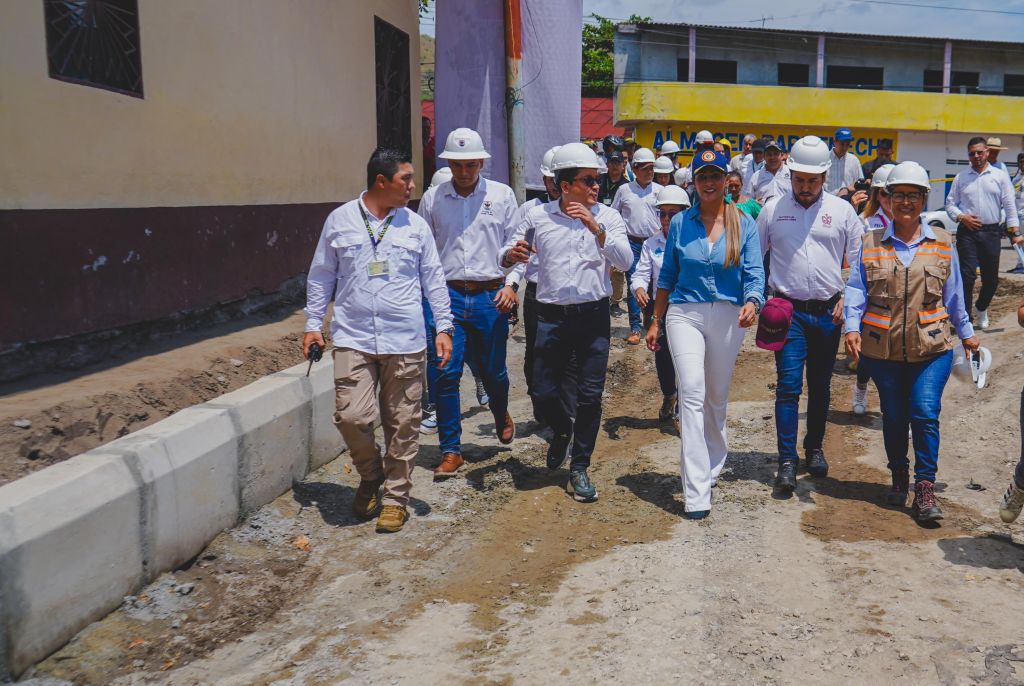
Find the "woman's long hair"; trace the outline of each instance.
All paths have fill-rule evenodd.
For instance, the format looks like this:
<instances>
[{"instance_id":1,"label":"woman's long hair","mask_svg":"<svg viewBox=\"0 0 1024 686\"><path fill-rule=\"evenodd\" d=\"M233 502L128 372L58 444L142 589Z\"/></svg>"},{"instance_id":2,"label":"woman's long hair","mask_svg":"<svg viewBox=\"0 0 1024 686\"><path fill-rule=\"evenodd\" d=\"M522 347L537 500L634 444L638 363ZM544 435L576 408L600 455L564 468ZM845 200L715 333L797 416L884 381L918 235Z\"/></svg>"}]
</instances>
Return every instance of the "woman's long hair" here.
<instances>
[{"instance_id":1,"label":"woman's long hair","mask_svg":"<svg viewBox=\"0 0 1024 686\"><path fill-rule=\"evenodd\" d=\"M724 206L724 233L726 240L726 253L724 267L739 266L741 262L741 249L742 245L741 228L741 213L732 200L725 196L723 200ZM700 200L698 194L694 202L694 208L699 208Z\"/></svg>"},{"instance_id":2,"label":"woman's long hair","mask_svg":"<svg viewBox=\"0 0 1024 686\"><path fill-rule=\"evenodd\" d=\"M871 189L869 197L861 215L859 216L866 221L871 218L881 207L879 196L881 192L881 189L876 187Z\"/></svg>"}]
</instances>

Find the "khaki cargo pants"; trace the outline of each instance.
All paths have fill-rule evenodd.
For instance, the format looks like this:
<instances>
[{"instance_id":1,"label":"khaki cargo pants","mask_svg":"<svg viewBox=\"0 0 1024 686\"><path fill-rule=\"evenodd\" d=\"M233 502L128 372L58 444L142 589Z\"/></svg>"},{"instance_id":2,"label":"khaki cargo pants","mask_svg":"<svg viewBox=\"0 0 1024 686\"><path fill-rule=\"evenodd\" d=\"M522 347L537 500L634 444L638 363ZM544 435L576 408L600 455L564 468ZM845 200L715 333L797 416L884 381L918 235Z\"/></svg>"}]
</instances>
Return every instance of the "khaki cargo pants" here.
<instances>
[{"instance_id":1,"label":"khaki cargo pants","mask_svg":"<svg viewBox=\"0 0 1024 686\"><path fill-rule=\"evenodd\" d=\"M334 420L351 454L353 464L362 480L384 480L383 504L406 507L412 485L412 473L417 455L421 417L424 369L426 353L376 355L346 348L333 350L336 402ZM374 436L374 427L379 418L382 425L386 452L382 458Z\"/></svg>"}]
</instances>

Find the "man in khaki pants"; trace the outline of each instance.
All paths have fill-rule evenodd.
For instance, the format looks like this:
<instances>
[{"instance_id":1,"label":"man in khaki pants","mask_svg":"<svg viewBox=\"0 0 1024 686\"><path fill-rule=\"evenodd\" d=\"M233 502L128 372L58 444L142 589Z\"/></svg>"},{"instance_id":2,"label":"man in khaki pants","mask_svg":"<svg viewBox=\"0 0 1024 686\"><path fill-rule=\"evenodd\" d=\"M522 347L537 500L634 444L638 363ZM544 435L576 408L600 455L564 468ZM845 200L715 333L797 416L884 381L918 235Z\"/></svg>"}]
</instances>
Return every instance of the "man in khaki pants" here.
<instances>
[{"instance_id":1,"label":"man in khaki pants","mask_svg":"<svg viewBox=\"0 0 1024 686\"><path fill-rule=\"evenodd\" d=\"M308 359L311 344L325 345L321 330L328 303L335 297L331 330L334 353L336 412L334 418L361 479L352 507L358 517L371 518L381 506L376 528L379 533L399 532L408 518L407 506L418 445L426 345L422 300L429 300L438 333L434 342L440 367L444 367L451 354L453 326L445 277L430 228L422 218L405 208L414 188L414 169L407 154L390 149L377 149L367 164L367 191L328 215L307 277L307 320L302 350ZM383 457L374 439L374 426L381 419L385 443Z\"/></svg>"}]
</instances>

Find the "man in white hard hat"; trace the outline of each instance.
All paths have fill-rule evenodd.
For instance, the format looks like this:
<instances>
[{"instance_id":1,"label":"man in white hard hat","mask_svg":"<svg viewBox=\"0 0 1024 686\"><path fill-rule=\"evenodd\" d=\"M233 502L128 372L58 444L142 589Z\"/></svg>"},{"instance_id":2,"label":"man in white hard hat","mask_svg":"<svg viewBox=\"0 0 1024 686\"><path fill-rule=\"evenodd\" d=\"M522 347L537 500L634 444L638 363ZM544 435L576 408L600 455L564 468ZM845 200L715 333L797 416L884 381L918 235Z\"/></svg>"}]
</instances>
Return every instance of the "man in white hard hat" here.
<instances>
[{"instance_id":1,"label":"man in white hard hat","mask_svg":"<svg viewBox=\"0 0 1024 686\"><path fill-rule=\"evenodd\" d=\"M561 193L560 199L528 210L512 239L498 255L504 266L528 261L535 254L538 268L537 304L538 324L533 391L554 434L547 453L547 467L557 470L571 457L568 491L579 502L593 502L598 494L587 472L600 427L602 395L606 378L610 341L609 295L611 291L609 268L627 269L633 261L624 222L617 211L597 203L597 157L584 146L573 143L560 147L551 164ZM575 394L575 420L563 398ZM567 365L575 355L577 374L567 373Z\"/></svg>"},{"instance_id":2,"label":"man in white hard hat","mask_svg":"<svg viewBox=\"0 0 1024 686\"><path fill-rule=\"evenodd\" d=\"M669 139L664 142L659 150L659 157L667 158L672 164L674 169L678 168L678 164L677 157L680 152L680 146L673 140Z\"/></svg>"},{"instance_id":3,"label":"man in white hard hat","mask_svg":"<svg viewBox=\"0 0 1024 686\"><path fill-rule=\"evenodd\" d=\"M434 472L436 480L454 475L462 464L460 382L468 345L482 363L481 373L495 424L496 435L502 444L511 443L515 435L515 424L508 410L509 381L506 364L506 350L509 324L507 314L516 306L517 296L509 282L518 282L519 274L510 275L493 259L496 252L512 235L518 205L513 190L506 185L483 178L480 173L488 154L478 133L468 128L458 128L450 133L440 158L447 160L453 176L451 181L428 191L421 200L419 212L431 227L444 270L453 311L454 329L452 360L437 376L437 419L442 460Z\"/></svg>"},{"instance_id":4,"label":"man in white hard hat","mask_svg":"<svg viewBox=\"0 0 1024 686\"><path fill-rule=\"evenodd\" d=\"M315 343L323 351L326 346L321 331L329 302L335 300L331 326L337 409L333 421L341 433L361 480L351 506L360 518L371 518L381 504L376 530L381 533L399 532L408 518L407 507L418 446L425 345L432 347L444 367L451 353L452 320L443 269L428 225L405 207L415 186L414 172L408 153L378 148L367 163L367 191L328 215L308 273L304 355L308 358ZM434 341L425 341L422 300L429 300L439 331ZM381 420L385 441L383 456L375 441L375 424Z\"/></svg>"},{"instance_id":5,"label":"man in white hard hat","mask_svg":"<svg viewBox=\"0 0 1024 686\"><path fill-rule=\"evenodd\" d=\"M959 223L956 242L968 315L974 320L972 309L977 308L977 326L984 332L990 325L988 308L998 286L1001 235L1005 229L1014 245L1024 244L1019 230L1020 219L1017 213L1013 187L1008 175L992 167L988 160L988 146L985 138L978 136L969 139L967 150L971 167L957 174L946 199L945 209L950 218ZM982 285L976 301L972 300L979 267L981 272Z\"/></svg>"},{"instance_id":6,"label":"man in white hard hat","mask_svg":"<svg viewBox=\"0 0 1024 686\"><path fill-rule=\"evenodd\" d=\"M764 166L753 174L750 182L751 196L758 202L763 205L773 198L786 194L790 189L790 168L783 163L782 150L778 142L773 139L766 139L764 143Z\"/></svg>"},{"instance_id":7,"label":"man in white hard hat","mask_svg":"<svg viewBox=\"0 0 1024 686\"><path fill-rule=\"evenodd\" d=\"M764 207L757 220L762 252L770 252L769 290L772 295L786 299L793 305L792 321L784 347L775 354L777 373L775 416L779 457L779 470L775 485L784 494L792 493L796 486L799 403L806 368L808 392L806 432L803 444L808 472L813 476L827 476L828 466L822 449L830 397L830 384L842 329L844 280L842 270L845 257L853 264L861 244L863 225L850 203L824 191L823 187L831 159L827 144L818 137L808 135L793 144L787 164L791 177L791 191L773 199Z\"/></svg>"},{"instance_id":8,"label":"man in white hard hat","mask_svg":"<svg viewBox=\"0 0 1024 686\"><path fill-rule=\"evenodd\" d=\"M850 150L854 139L850 128L838 128L834 135L830 157L831 163L826 178L825 191L832 194L847 198L855 191L854 185L861 177L862 170L859 160Z\"/></svg>"},{"instance_id":9,"label":"man in white hard hat","mask_svg":"<svg viewBox=\"0 0 1024 686\"><path fill-rule=\"evenodd\" d=\"M653 181L655 157L651 149L641 148L634 153L633 166L636 180L620 187L610 207L621 215L626 224L629 245L633 253L633 258L626 275L627 283L631 280L639 260L643 245L646 240L661 230L655 205L657 193L664 187ZM626 342L631 345L638 345L643 337L642 328L642 312L630 288L627 294L627 302L630 332Z\"/></svg>"}]
</instances>

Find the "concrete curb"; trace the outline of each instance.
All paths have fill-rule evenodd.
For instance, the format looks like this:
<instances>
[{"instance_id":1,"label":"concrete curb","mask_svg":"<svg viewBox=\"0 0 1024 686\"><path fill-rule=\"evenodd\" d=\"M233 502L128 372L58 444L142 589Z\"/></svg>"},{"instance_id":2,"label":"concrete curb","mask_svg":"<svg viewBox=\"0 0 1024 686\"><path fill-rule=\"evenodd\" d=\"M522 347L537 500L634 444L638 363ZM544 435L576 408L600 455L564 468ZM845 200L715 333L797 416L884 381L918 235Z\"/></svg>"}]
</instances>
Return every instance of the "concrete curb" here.
<instances>
[{"instance_id":1,"label":"concrete curb","mask_svg":"<svg viewBox=\"0 0 1024 686\"><path fill-rule=\"evenodd\" d=\"M208 403L188 408L140 431L0 487L0 681L18 674L59 648L84 627L119 606L124 596L198 554L220 531L237 523L246 514L284 493L308 472L337 457L345 448L331 420L334 412L333 365L324 359L306 379L306 363L269 376Z\"/></svg>"}]
</instances>

